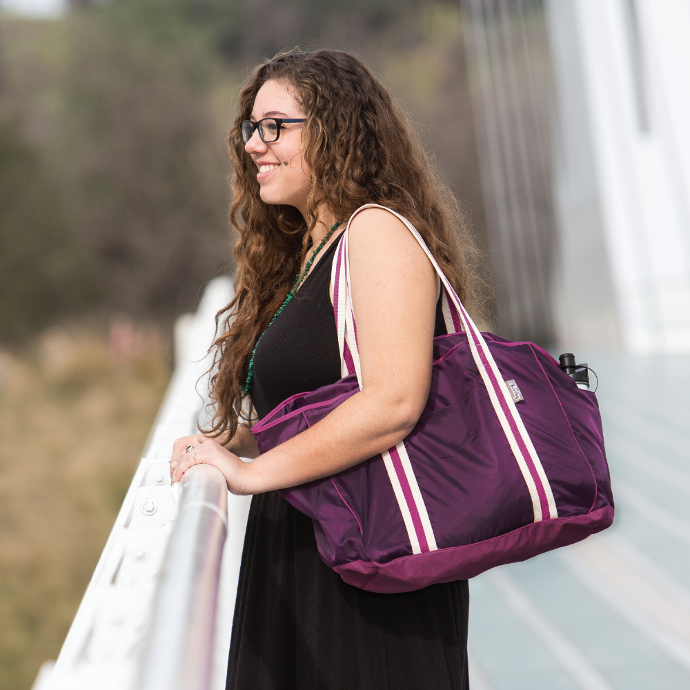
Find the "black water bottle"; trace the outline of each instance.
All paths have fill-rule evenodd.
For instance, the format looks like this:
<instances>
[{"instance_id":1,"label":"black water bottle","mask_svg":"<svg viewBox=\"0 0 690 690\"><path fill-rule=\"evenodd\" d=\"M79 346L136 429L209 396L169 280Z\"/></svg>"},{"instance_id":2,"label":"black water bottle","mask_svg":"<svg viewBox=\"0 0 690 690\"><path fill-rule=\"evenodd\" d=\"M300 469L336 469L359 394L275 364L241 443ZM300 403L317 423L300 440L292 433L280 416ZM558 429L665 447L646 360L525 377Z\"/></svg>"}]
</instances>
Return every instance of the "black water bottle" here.
<instances>
[{"instance_id":1,"label":"black water bottle","mask_svg":"<svg viewBox=\"0 0 690 690\"><path fill-rule=\"evenodd\" d=\"M585 390L590 390L589 370L586 363L577 364L574 354L570 353L565 353L559 356L560 368L574 380L579 388Z\"/></svg>"}]
</instances>

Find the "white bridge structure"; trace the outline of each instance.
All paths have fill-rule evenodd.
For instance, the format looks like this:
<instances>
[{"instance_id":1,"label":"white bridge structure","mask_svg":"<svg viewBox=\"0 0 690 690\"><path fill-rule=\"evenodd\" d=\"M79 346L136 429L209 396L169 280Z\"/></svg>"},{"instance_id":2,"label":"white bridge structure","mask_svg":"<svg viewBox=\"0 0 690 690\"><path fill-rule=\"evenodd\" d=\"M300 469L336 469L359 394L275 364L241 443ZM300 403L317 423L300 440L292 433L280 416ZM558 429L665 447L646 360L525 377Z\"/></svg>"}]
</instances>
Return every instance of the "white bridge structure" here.
<instances>
[{"instance_id":1,"label":"white bridge structure","mask_svg":"<svg viewBox=\"0 0 690 690\"><path fill-rule=\"evenodd\" d=\"M606 344L636 353L690 353L690 102L690 3L684 0L551 0L547 3L558 105L555 200L560 230L560 276L555 313L560 316L558 327L561 341L579 342L588 347Z\"/></svg>"},{"instance_id":2,"label":"white bridge structure","mask_svg":"<svg viewBox=\"0 0 690 690\"><path fill-rule=\"evenodd\" d=\"M230 495L220 471L202 464L188 470L181 483L171 487L169 465L173 441L181 436L195 433L207 399L207 381L203 375L210 365L206 355L214 336L214 315L229 301L232 289L229 279L219 278L208 285L196 314L183 316L176 325L176 367L169 388L120 511L56 663L43 665L33 690L220 690L225 688L230 635L243 540L250 498Z\"/></svg>"},{"instance_id":3,"label":"white bridge structure","mask_svg":"<svg viewBox=\"0 0 690 690\"><path fill-rule=\"evenodd\" d=\"M635 353L690 353L690 41L690 4L685 0L461 0L489 241L494 262L499 321L503 335L558 345L566 349L605 347Z\"/></svg>"}]
</instances>

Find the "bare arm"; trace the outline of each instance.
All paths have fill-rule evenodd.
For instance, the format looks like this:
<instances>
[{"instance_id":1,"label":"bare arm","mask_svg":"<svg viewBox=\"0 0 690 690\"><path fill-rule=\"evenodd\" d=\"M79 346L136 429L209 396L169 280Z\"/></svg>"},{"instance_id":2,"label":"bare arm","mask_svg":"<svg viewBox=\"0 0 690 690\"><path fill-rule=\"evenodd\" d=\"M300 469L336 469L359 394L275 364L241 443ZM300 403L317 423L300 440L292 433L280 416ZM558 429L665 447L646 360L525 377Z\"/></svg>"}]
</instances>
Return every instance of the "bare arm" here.
<instances>
[{"instance_id":1,"label":"bare arm","mask_svg":"<svg viewBox=\"0 0 690 690\"><path fill-rule=\"evenodd\" d=\"M396 217L382 209L366 209L353 220L350 230L350 260L353 304L356 316L363 385L362 389L308 430L255 459L251 464L245 464L215 442L205 442L195 461L213 464L223 472L233 493L251 494L294 486L339 472L383 451L399 442L414 428L428 397L431 375L435 305L439 288L433 268L414 238ZM174 472L176 481L193 462L182 454L172 460L179 463Z\"/></svg>"}]
</instances>

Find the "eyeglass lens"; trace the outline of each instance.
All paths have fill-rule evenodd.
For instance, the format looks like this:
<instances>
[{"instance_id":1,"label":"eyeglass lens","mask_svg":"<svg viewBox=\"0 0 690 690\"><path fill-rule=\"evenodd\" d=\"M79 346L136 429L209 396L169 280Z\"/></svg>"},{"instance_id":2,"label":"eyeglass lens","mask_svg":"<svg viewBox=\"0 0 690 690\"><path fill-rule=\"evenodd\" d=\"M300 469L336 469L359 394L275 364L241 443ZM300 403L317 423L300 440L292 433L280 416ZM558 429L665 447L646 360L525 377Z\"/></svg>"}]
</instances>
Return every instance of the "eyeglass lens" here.
<instances>
[{"instance_id":1,"label":"eyeglass lens","mask_svg":"<svg viewBox=\"0 0 690 690\"><path fill-rule=\"evenodd\" d=\"M276 141L279 136L279 127L277 121L272 118L266 118L255 123L250 121L242 121L241 130L244 143L246 144L253 135L254 131L258 128L260 137L265 143L271 143Z\"/></svg>"}]
</instances>

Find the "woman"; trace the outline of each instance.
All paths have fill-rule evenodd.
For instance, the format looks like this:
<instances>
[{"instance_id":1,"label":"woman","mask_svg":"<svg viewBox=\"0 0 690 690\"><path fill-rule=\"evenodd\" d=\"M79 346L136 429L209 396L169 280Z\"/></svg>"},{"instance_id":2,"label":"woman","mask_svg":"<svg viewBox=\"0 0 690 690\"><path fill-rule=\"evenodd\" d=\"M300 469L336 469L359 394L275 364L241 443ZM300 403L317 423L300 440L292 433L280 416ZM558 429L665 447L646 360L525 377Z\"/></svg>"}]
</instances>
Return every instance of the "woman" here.
<instances>
[{"instance_id":1,"label":"woman","mask_svg":"<svg viewBox=\"0 0 690 690\"><path fill-rule=\"evenodd\" d=\"M243 553L228 670L228 689L467 689L467 649L468 583L444 583L406 594L374 594L347 585L320 560L311 521L285 501L276 491L340 472L395 445L413 429L429 396L433 337L446 332L441 309L439 281L427 257L401 221L384 209L368 208L355 215L349 228L352 293L360 352L363 387L314 427L260 456L249 428L287 397L337 381L342 374L329 287L332 258L347 221L362 204L379 203L407 217L420 232L463 301L473 305L476 284L468 270L468 258L476 255L448 190L435 178L421 145L405 115L372 73L355 57L339 51L285 52L256 68L240 91L238 116L228 138L235 171L231 222L239 233L235 298L220 314L225 330L215 343L217 372L211 384L216 413L209 431L177 440L171 462L174 482L194 463L211 463L225 475L231 493L253 495ZM247 464L237 456L255 458Z\"/></svg>"}]
</instances>

